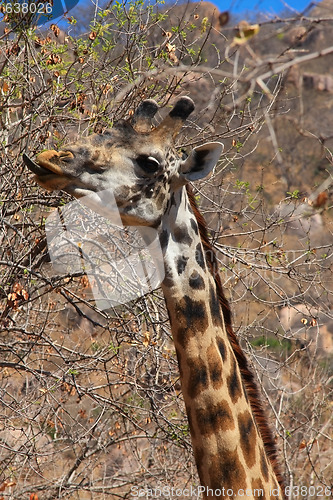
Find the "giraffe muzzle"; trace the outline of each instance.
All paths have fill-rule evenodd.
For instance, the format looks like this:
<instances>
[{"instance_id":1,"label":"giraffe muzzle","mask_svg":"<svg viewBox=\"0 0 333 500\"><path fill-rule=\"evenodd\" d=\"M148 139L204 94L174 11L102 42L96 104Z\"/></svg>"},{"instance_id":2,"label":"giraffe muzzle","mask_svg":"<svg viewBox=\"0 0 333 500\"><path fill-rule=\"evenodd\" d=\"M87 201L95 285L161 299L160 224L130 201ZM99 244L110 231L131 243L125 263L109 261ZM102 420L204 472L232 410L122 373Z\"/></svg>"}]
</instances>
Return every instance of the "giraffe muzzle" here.
<instances>
[{"instance_id":1,"label":"giraffe muzzle","mask_svg":"<svg viewBox=\"0 0 333 500\"><path fill-rule=\"evenodd\" d=\"M39 165L32 160L24 153L23 156L23 160L25 164L29 169L31 172L40 177L44 176L49 174L51 172L49 170Z\"/></svg>"},{"instance_id":2,"label":"giraffe muzzle","mask_svg":"<svg viewBox=\"0 0 333 500\"><path fill-rule=\"evenodd\" d=\"M48 150L41 153L37 156L36 162L32 161L25 153L23 156L23 161L32 172L38 176L42 177L51 173L59 175L66 175L59 163L63 161L65 162L74 158L74 154L69 151L62 151L58 152L54 150Z\"/></svg>"}]
</instances>

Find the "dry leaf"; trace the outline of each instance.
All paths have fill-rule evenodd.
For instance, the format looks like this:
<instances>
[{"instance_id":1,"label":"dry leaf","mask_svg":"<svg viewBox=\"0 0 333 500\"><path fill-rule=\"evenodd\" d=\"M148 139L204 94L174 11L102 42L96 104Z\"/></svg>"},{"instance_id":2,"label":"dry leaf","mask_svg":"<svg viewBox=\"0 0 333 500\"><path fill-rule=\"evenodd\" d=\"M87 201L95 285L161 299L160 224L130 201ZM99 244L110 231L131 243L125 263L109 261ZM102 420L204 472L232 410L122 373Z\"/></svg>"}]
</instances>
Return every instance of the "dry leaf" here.
<instances>
[{"instance_id":1,"label":"dry leaf","mask_svg":"<svg viewBox=\"0 0 333 500\"><path fill-rule=\"evenodd\" d=\"M150 333L150 332L146 331L148 332L145 332L143 336L144 336L144 338L143 343L145 347L149 347L148 346L150 343L151 338Z\"/></svg>"},{"instance_id":2,"label":"dry leaf","mask_svg":"<svg viewBox=\"0 0 333 500\"><path fill-rule=\"evenodd\" d=\"M260 28L258 24L255 24L251 25L245 21L241 21L238 26L238 30L237 34L234 38L233 43L233 45L241 45L245 43L251 38L259 32Z\"/></svg>"},{"instance_id":3,"label":"dry leaf","mask_svg":"<svg viewBox=\"0 0 333 500\"><path fill-rule=\"evenodd\" d=\"M219 23L220 27L225 26L228 22L230 17L228 11L224 11L219 14Z\"/></svg>"},{"instance_id":4,"label":"dry leaf","mask_svg":"<svg viewBox=\"0 0 333 500\"><path fill-rule=\"evenodd\" d=\"M177 47L173 44L170 44L169 42L167 43L166 44L166 49L169 53L174 52L175 52L176 48Z\"/></svg>"},{"instance_id":5,"label":"dry leaf","mask_svg":"<svg viewBox=\"0 0 333 500\"><path fill-rule=\"evenodd\" d=\"M62 62L62 58L56 54L52 53L46 61L46 64L49 65L58 64Z\"/></svg>"},{"instance_id":6,"label":"dry leaf","mask_svg":"<svg viewBox=\"0 0 333 500\"><path fill-rule=\"evenodd\" d=\"M166 49L168 53L169 58L172 62L177 63L178 61L178 59L176 55L175 56L176 47L174 44L170 44L168 41L166 44Z\"/></svg>"},{"instance_id":7,"label":"dry leaf","mask_svg":"<svg viewBox=\"0 0 333 500\"><path fill-rule=\"evenodd\" d=\"M313 205L314 208L318 208L323 207L326 203L328 199L328 195L326 191L320 192L316 199Z\"/></svg>"},{"instance_id":8,"label":"dry leaf","mask_svg":"<svg viewBox=\"0 0 333 500\"><path fill-rule=\"evenodd\" d=\"M300 444L299 447L300 450L306 448L306 441L303 439Z\"/></svg>"},{"instance_id":9,"label":"dry leaf","mask_svg":"<svg viewBox=\"0 0 333 500\"><path fill-rule=\"evenodd\" d=\"M14 44L11 49L10 52L14 55L18 55L21 49L19 45L17 44L19 43L14 43Z\"/></svg>"},{"instance_id":10,"label":"dry leaf","mask_svg":"<svg viewBox=\"0 0 333 500\"><path fill-rule=\"evenodd\" d=\"M53 23L50 27L51 30L53 31L55 36L58 37L60 33L60 30L58 26L54 24Z\"/></svg>"}]
</instances>

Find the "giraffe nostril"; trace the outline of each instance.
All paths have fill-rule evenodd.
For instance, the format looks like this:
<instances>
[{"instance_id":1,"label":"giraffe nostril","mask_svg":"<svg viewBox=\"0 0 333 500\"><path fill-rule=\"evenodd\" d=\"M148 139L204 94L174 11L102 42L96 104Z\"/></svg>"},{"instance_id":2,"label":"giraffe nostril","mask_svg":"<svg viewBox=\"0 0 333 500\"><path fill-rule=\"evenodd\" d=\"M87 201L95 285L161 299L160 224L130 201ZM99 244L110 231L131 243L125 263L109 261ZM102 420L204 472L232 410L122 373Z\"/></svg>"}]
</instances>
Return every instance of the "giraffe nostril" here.
<instances>
[{"instance_id":1,"label":"giraffe nostril","mask_svg":"<svg viewBox=\"0 0 333 500\"><path fill-rule=\"evenodd\" d=\"M63 175L63 172L59 164L59 160L60 156L58 152L54 150L49 150L45 151L41 152L43 153L39 153L36 159L36 164L54 173L59 175Z\"/></svg>"},{"instance_id":2,"label":"giraffe nostril","mask_svg":"<svg viewBox=\"0 0 333 500\"><path fill-rule=\"evenodd\" d=\"M74 154L71 151L67 150L65 151L60 151L59 153L59 157L63 162L67 162L73 159L74 158Z\"/></svg>"}]
</instances>

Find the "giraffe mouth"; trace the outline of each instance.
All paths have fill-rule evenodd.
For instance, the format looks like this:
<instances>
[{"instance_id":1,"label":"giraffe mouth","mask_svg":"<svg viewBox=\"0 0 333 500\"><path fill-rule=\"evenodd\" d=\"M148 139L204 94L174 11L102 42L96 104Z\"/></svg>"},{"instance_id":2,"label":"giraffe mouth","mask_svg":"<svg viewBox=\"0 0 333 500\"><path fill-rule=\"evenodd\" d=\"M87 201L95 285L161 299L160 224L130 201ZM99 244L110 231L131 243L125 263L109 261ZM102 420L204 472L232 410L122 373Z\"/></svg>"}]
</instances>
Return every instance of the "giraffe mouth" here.
<instances>
[{"instance_id":1,"label":"giraffe mouth","mask_svg":"<svg viewBox=\"0 0 333 500\"><path fill-rule=\"evenodd\" d=\"M40 177L50 174L50 170L39 165L32 160L24 153L22 158L25 164L29 169L31 172Z\"/></svg>"},{"instance_id":2,"label":"giraffe mouth","mask_svg":"<svg viewBox=\"0 0 333 500\"><path fill-rule=\"evenodd\" d=\"M42 177L50 174L51 173L62 176L66 174L65 173L59 164L61 161L65 161L74 158L74 154L69 151L62 151L58 152L54 150L50 150L40 153L37 157L36 162L32 160L25 154L23 154L23 160L26 165L33 173L39 177Z\"/></svg>"}]
</instances>

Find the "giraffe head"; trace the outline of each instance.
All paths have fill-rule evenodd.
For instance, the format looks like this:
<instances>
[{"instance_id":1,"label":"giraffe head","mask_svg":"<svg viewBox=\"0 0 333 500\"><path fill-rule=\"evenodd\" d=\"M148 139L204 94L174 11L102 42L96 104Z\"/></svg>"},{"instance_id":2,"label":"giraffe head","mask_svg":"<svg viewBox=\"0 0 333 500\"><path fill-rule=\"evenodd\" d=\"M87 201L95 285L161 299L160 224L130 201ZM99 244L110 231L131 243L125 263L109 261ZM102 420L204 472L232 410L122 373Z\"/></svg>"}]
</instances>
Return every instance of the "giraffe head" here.
<instances>
[{"instance_id":1,"label":"giraffe head","mask_svg":"<svg viewBox=\"0 0 333 500\"><path fill-rule=\"evenodd\" d=\"M143 101L130 121L120 121L110 130L84 138L60 151L48 150L39 154L35 162L25 155L23 159L29 169L33 172L38 183L47 190L64 190L78 198L86 195L111 189L115 198L123 224L156 226L160 221L172 193L189 182L206 177L215 166L224 147L221 143L208 143L194 149L185 160L177 153L174 142L183 124L194 108L193 101L187 97L181 97L166 118L156 127L152 128L152 120L159 107L153 99Z\"/></svg>"}]
</instances>

